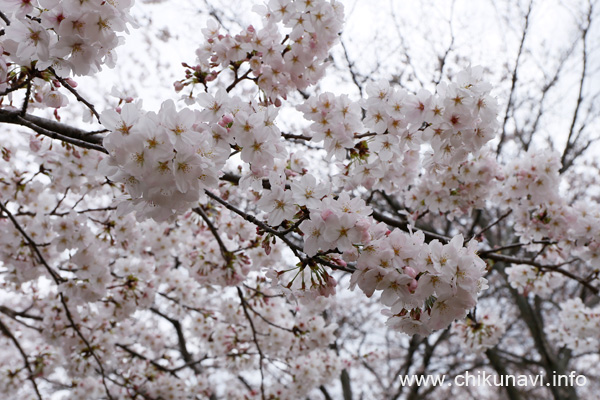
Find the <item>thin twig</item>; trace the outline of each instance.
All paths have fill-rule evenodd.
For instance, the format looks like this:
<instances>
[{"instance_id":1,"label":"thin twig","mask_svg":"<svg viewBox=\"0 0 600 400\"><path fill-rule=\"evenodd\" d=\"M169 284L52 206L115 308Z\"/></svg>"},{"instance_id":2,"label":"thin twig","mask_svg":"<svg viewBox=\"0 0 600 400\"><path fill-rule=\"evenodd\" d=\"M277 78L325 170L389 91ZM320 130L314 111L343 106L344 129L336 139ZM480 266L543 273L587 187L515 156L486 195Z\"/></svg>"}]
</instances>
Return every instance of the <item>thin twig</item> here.
<instances>
[{"instance_id":1,"label":"thin twig","mask_svg":"<svg viewBox=\"0 0 600 400\"><path fill-rule=\"evenodd\" d=\"M484 228L479 232L476 234L474 234L468 239L465 241L469 241L472 239L481 235L496 225L511 214L513 210L511 209L501 216L495 221Z\"/></svg>"},{"instance_id":2,"label":"thin twig","mask_svg":"<svg viewBox=\"0 0 600 400\"><path fill-rule=\"evenodd\" d=\"M2 19L6 24L8 27L11 23L10 21L2 11L0 11L0 19Z\"/></svg>"},{"instance_id":3,"label":"thin twig","mask_svg":"<svg viewBox=\"0 0 600 400\"><path fill-rule=\"evenodd\" d=\"M195 213L201 216L204 221L215 238L219 246L222 255L225 260L229 261L231 257L231 252L227 248L221 238L217 230L204 211L201 207L196 207L192 209Z\"/></svg>"},{"instance_id":4,"label":"thin twig","mask_svg":"<svg viewBox=\"0 0 600 400\"><path fill-rule=\"evenodd\" d=\"M57 74L54 69L50 67L48 69L61 84L76 97L76 99L86 105L95 117L97 118L98 122L100 122L100 116L93 105L79 94L76 89L71 86L66 80L59 76Z\"/></svg>"},{"instance_id":5,"label":"thin twig","mask_svg":"<svg viewBox=\"0 0 600 400\"><path fill-rule=\"evenodd\" d=\"M521 57L524 52L524 44L527 36L529 25L529 20L532 10L533 0L530 0L528 10L525 16L525 22L514 67L512 71L511 84L508 101L503 121L501 133L497 149L497 157L499 156L505 141L508 121L510 117L512 107L514 106L514 101L516 86L518 79L518 72L519 70Z\"/></svg>"},{"instance_id":6,"label":"thin twig","mask_svg":"<svg viewBox=\"0 0 600 400\"><path fill-rule=\"evenodd\" d=\"M257 336L257 332L252 319L248 312L247 307L246 301L244 298L242 290L237 286L237 290L243 309L244 313L246 317L249 322L251 330L252 330L253 338L259 354L259 366L261 377L261 383L260 387L262 400L265 400L264 381L264 374L263 365L264 355L259 344Z\"/></svg>"},{"instance_id":7,"label":"thin twig","mask_svg":"<svg viewBox=\"0 0 600 400\"><path fill-rule=\"evenodd\" d=\"M26 82L26 91L25 98L24 98L20 113L21 117L25 116L27 111L28 106L31 94L31 77L29 77Z\"/></svg>"},{"instance_id":8,"label":"thin twig","mask_svg":"<svg viewBox=\"0 0 600 400\"><path fill-rule=\"evenodd\" d=\"M159 364L155 361L131 349L125 345L117 343L116 346L122 349L128 353L132 356L146 361L148 362L160 371L168 373L174 376L175 377L179 378L175 372L175 371L165 367Z\"/></svg>"},{"instance_id":9,"label":"thin twig","mask_svg":"<svg viewBox=\"0 0 600 400\"><path fill-rule=\"evenodd\" d=\"M587 72L588 55L587 51L587 37L591 24L592 8L591 3L589 9L587 16L587 26L582 29L581 40L582 38L582 67L581 76L579 81L578 96L575 108L571 122L566 144L561 159L561 166L559 173L563 173L571 166L574 159L570 160L567 159L569 151L573 149L579 136L578 134L574 140L571 139L575 130L575 126L578 120L579 114L583 100L583 93L585 86L585 80Z\"/></svg>"},{"instance_id":10,"label":"thin twig","mask_svg":"<svg viewBox=\"0 0 600 400\"><path fill-rule=\"evenodd\" d=\"M352 273L355 269L338 265L322 258L322 254L317 254L317 255L307 259L301 255L302 249L300 246L294 243L281 232L274 229L269 226L255 217L240 210L218 196L207 190L204 191L208 196L227 208L228 209L236 213L247 221L252 223L264 231L273 235L281 239L292 251L296 257L306 264L312 261L325 265L333 269Z\"/></svg>"},{"instance_id":11,"label":"thin twig","mask_svg":"<svg viewBox=\"0 0 600 400\"><path fill-rule=\"evenodd\" d=\"M24 351L19 342L16 338L0 318L0 331L5 335L11 339L17 348L23 359L25 364L25 366L29 373L29 376L27 377L31 382L37 395L38 399L42 400L42 397L39 391L37 384L35 380L34 373L28 360L28 356Z\"/></svg>"},{"instance_id":12,"label":"thin twig","mask_svg":"<svg viewBox=\"0 0 600 400\"><path fill-rule=\"evenodd\" d=\"M9 218L15 227L25 239L33 252L37 257L39 262L41 262L49 273L57 285L65 280L53 270L49 265L39 250L37 245L24 230L16 219L4 205L0 200L0 208ZM76 325L64 298L63 293L59 293L60 300L64 308L66 316L74 330L84 343L86 344L87 348L97 363L101 372L103 384L108 398L111 400L113 399L105 380L106 377L103 365L93 348Z\"/></svg>"}]
</instances>

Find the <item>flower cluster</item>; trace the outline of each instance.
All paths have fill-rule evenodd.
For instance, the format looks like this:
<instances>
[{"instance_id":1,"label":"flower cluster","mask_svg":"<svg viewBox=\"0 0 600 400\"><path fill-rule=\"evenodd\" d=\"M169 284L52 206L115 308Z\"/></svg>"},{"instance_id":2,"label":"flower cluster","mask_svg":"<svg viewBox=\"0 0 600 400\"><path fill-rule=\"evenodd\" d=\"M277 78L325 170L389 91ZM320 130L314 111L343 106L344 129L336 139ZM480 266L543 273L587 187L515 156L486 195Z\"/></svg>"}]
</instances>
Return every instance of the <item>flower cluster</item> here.
<instances>
[{"instance_id":1,"label":"flower cluster","mask_svg":"<svg viewBox=\"0 0 600 400\"><path fill-rule=\"evenodd\" d=\"M499 168L490 152L482 152L477 156L470 156L468 160L457 165L453 164L439 170L428 170L420 178L418 183L407 192L407 204L416 214L421 214L428 210L432 212L448 213L449 218L459 215L467 215L472 209L482 208L494 189L492 183L497 176Z\"/></svg>"},{"instance_id":2,"label":"flower cluster","mask_svg":"<svg viewBox=\"0 0 600 400\"><path fill-rule=\"evenodd\" d=\"M310 293L326 296L334 292L336 283L326 270L312 262L310 258L323 257L333 264L344 266L350 262L355 262L356 268L351 280L351 287L359 286L369 298L376 291L381 291L381 302L390 309L386 311L390 318L388 324L396 329L411 334L426 334L449 325L454 319L464 317L469 308L475 305L478 294L486 285L485 275L486 271L485 263L476 255L476 242L472 241L464 248L462 235L457 236L449 243L444 245L436 240L426 244L422 233L408 234L397 229L391 232L382 224L376 224L371 216L371 208L359 197L351 198L347 192L342 192L336 199L317 189L316 179L307 174L298 181L292 181L289 189L274 187L258 202L258 206L269 212L268 220L278 224L294 215L299 204L308 209L308 218L298 225L304 240L303 251L310 259L301 261L295 268L278 271L271 271L268 275L275 283L287 290L311 297Z\"/></svg>"},{"instance_id":3,"label":"flower cluster","mask_svg":"<svg viewBox=\"0 0 600 400\"><path fill-rule=\"evenodd\" d=\"M256 29L252 26L236 35L222 34L216 22L211 20L206 28L202 30L207 43L196 51L198 64L194 69L192 80L176 82L176 86L179 90L189 83L205 83L215 79L221 71L215 71L215 67L221 66L225 69L231 65L236 73L236 77L252 78L271 103L280 104L281 98L285 99L290 91L298 89L302 90L318 81L323 76L327 64L325 60L332 45L337 41L343 18L343 6L336 0L327 1L271 0L264 6L255 6L254 10L262 16L264 25L261 29ZM248 70L243 74L238 72L242 64L248 62ZM283 24L288 33L283 37L279 24Z\"/></svg>"},{"instance_id":4,"label":"flower cluster","mask_svg":"<svg viewBox=\"0 0 600 400\"><path fill-rule=\"evenodd\" d=\"M515 220L515 230L519 236L522 243L531 243L527 248L533 251L541 250L539 242L545 239L550 239L558 242L568 238L568 233L576 219L571 209L560 195L558 191L560 180L560 159L557 153L548 151L535 153L531 151L524 157L516 159L505 167L505 178L498 190L498 195L502 200L502 208L512 208Z\"/></svg>"},{"instance_id":5,"label":"flower cluster","mask_svg":"<svg viewBox=\"0 0 600 400\"><path fill-rule=\"evenodd\" d=\"M9 55L8 60L26 67L34 67L40 71L52 66L58 75L68 76L71 72L76 75L87 75L100 69L103 64L113 67L116 60L113 49L120 44L122 38L117 35L118 32L126 32L126 25L132 23L129 11L133 4L133 0L127 0L115 2L109 1L39 0L27 1L1 0L0 5L10 22L0 44Z\"/></svg>"},{"instance_id":6,"label":"flower cluster","mask_svg":"<svg viewBox=\"0 0 600 400\"><path fill-rule=\"evenodd\" d=\"M520 294L527 295L531 293L541 297L547 297L558 287L562 286L564 282L561 275L552 271L543 271L536 267L528 265L514 265L505 269L508 276L508 281L513 288L517 289Z\"/></svg>"},{"instance_id":7,"label":"flower cluster","mask_svg":"<svg viewBox=\"0 0 600 400\"><path fill-rule=\"evenodd\" d=\"M433 210L447 211L451 209L458 209L466 212L472 207L482 204L489 191L484 189L497 173L495 162L485 153L480 153L485 144L492 139L497 125L496 117L497 109L496 101L490 95L490 86L482 80L482 68L475 68L462 71L458 74L456 82L439 84L435 96L423 89L414 95L390 85L384 80L366 85L366 91L369 97L359 102L351 102L346 95L336 96L328 92L309 99L297 108L304 113L304 118L313 122L310 127L315 142L323 141L328 159L349 160L342 167L341 177L345 184L345 190L362 186L368 189L382 189L389 193L403 193L409 185L414 183L420 168L424 167L427 173L420 179L423 183L449 190L451 195L461 192L455 199L464 198L461 204L441 205L437 198L452 202L452 196L430 196L431 190L418 187L406 195L420 208L429 207ZM423 161L419 153L423 144L431 148ZM447 181L458 174L465 175L464 180L452 182ZM364 120L361 115L361 107L365 114Z\"/></svg>"},{"instance_id":8,"label":"flower cluster","mask_svg":"<svg viewBox=\"0 0 600 400\"><path fill-rule=\"evenodd\" d=\"M201 197L202 190L216 185L218 175L230 152L227 142L214 140L211 125L203 124L199 113L186 109L178 112L173 101L165 101L158 113L141 111L134 103L126 103L120 111L108 110L102 114L102 123L112 132L104 138L104 145L111 155L101 163L101 171L115 181L124 183L132 199L121 204L125 211L138 211L138 216L151 217L157 220L165 220L186 210Z\"/></svg>"},{"instance_id":9,"label":"flower cluster","mask_svg":"<svg viewBox=\"0 0 600 400\"><path fill-rule=\"evenodd\" d=\"M352 275L351 286L357 285L370 297L376 290L381 291L381 302L390 309L383 311L389 318L387 324L393 328L409 334L428 335L432 330L443 329L456 319L463 318L468 310L476 304L478 293L487 287L485 278L486 268L485 264L476 254L476 241L469 242L467 247L463 247L463 237L458 235L445 245L436 240L426 244L422 233L409 234L395 229L391 233L382 235L364 247L356 263L357 271Z\"/></svg>"},{"instance_id":10,"label":"flower cluster","mask_svg":"<svg viewBox=\"0 0 600 400\"><path fill-rule=\"evenodd\" d=\"M325 251L336 248L343 252L355 252L354 244L369 241L369 229L373 220L367 216L371 213L371 208L367 206L361 198L351 198L345 191L336 199L329 197L324 198L315 209L310 210L310 218L300 224L300 228L304 234L304 251L308 256L313 256L319 251Z\"/></svg>"},{"instance_id":11,"label":"flower cluster","mask_svg":"<svg viewBox=\"0 0 600 400\"><path fill-rule=\"evenodd\" d=\"M506 329L505 323L495 312L491 311L482 312L478 309L478 318L475 320L469 317L463 320L455 322L452 327L452 331L457 334L461 342L461 346L466 352L473 353L479 353L495 346L499 341L503 335Z\"/></svg>"},{"instance_id":12,"label":"flower cluster","mask_svg":"<svg viewBox=\"0 0 600 400\"><path fill-rule=\"evenodd\" d=\"M347 150L354 146L354 134L362 131L363 127L361 119L361 110L359 105L355 102L351 101L347 95L336 96L331 93L327 92L310 98L296 108L303 113L305 119L313 122L310 126L312 136L311 140L317 142L324 141L323 146L327 153L327 159L330 160L333 156L338 160L345 160Z\"/></svg>"},{"instance_id":13,"label":"flower cluster","mask_svg":"<svg viewBox=\"0 0 600 400\"><path fill-rule=\"evenodd\" d=\"M429 162L431 168L459 163L465 160L469 153L475 154L494 136L497 125L497 107L495 99L490 96L491 86L482 80L483 68L477 67L464 70L457 75L456 82L438 84L435 95L424 89L415 94L408 94L405 90L392 88L386 80L367 86L368 98L361 103L367 114L363 124L371 132L381 135L389 134L398 138L391 143L386 143L386 139L379 139L382 143L376 145L378 155L386 161L397 155L389 152L403 153L406 148L413 148L423 143L429 143L433 152ZM400 149L395 149L394 142L400 142Z\"/></svg>"},{"instance_id":14,"label":"flower cluster","mask_svg":"<svg viewBox=\"0 0 600 400\"><path fill-rule=\"evenodd\" d=\"M565 346L574 351L581 352L597 352L600 347L600 307L591 308L586 306L580 298L573 298L565 301L559 305L561 309L558 314L558 318L555 318L553 323L546 327L546 331L550 339L556 341L559 346Z\"/></svg>"}]
</instances>

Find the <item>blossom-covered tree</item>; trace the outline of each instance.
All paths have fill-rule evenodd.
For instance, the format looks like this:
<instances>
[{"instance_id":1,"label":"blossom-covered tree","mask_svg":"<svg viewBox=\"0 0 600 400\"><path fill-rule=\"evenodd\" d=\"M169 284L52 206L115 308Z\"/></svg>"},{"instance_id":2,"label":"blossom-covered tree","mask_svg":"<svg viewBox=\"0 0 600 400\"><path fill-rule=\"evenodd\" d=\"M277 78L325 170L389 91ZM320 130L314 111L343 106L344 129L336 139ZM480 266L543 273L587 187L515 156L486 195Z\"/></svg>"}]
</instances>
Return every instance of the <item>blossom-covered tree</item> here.
<instances>
[{"instance_id":1,"label":"blossom-covered tree","mask_svg":"<svg viewBox=\"0 0 600 400\"><path fill-rule=\"evenodd\" d=\"M0 387L9 399L161 399L434 398L455 394L494 399L589 399L598 390L600 338L599 274L600 222L595 161L585 152L594 145L597 122L597 50L593 42L598 2L573 5L574 41L555 61L539 67L544 81L538 82L526 47L537 9L532 1L503 13L523 23L517 30L517 53L504 76L460 58L450 61L456 43L450 15L450 45L437 57L438 65L418 65L394 15L404 57L389 74L390 61L369 75L352 57L352 50L343 34L345 4L338 0L271 0L254 4L255 23L237 29L222 9L207 2L203 10L213 18L194 31L198 47L155 111L148 110L140 97L117 85L100 103L90 101L85 85L103 69L117 67L117 48L143 20L134 17L133 1L0 0L0 120L2 127L0 174L0 344ZM554 384L520 387L405 385L398 377L441 373L449 377L477 369L494 374L543 374L552 384L552 376L578 371L587 378L584 386ZM566 141L537 139L543 127L553 133L545 111L561 98L565 81L574 85L576 96L567 119ZM340 90L323 89L326 73L343 69L351 82ZM565 72L576 57L579 75ZM431 86L420 78L429 67Z\"/></svg>"}]
</instances>

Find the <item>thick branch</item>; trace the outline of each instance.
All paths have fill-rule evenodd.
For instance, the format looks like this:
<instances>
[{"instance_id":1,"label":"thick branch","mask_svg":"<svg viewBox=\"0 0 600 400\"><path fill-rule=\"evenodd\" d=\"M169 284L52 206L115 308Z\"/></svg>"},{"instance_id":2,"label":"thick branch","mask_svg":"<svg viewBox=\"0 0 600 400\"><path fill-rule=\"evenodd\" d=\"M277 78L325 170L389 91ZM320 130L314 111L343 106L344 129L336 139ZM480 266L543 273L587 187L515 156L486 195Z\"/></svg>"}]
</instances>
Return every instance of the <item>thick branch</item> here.
<instances>
[{"instance_id":1,"label":"thick branch","mask_svg":"<svg viewBox=\"0 0 600 400\"><path fill-rule=\"evenodd\" d=\"M84 148L96 150L105 153L109 153L102 145L103 138L101 136L61 123L29 114L20 115L20 111L14 110L0 109L0 122L19 125L27 127L42 135L59 140Z\"/></svg>"}]
</instances>

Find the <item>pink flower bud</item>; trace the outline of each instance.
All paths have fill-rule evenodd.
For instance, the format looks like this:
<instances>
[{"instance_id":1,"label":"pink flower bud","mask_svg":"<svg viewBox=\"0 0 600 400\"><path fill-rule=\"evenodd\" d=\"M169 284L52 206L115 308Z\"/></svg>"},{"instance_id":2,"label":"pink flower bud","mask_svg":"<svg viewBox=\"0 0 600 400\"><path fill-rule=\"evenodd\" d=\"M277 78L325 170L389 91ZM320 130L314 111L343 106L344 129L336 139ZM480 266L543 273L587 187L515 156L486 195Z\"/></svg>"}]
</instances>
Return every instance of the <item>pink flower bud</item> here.
<instances>
[{"instance_id":1,"label":"pink flower bud","mask_svg":"<svg viewBox=\"0 0 600 400\"><path fill-rule=\"evenodd\" d=\"M411 277L411 278L415 278L417 275L417 273L412 267L406 266L403 270L405 274Z\"/></svg>"},{"instance_id":2,"label":"pink flower bud","mask_svg":"<svg viewBox=\"0 0 600 400\"><path fill-rule=\"evenodd\" d=\"M218 122L219 125L223 127L227 127L229 124L233 122L233 117L229 115L223 115L222 119Z\"/></svg>"},{"instance_id":3,"label":"pink flower bud","mask_svg":"<svg viewBox=\"0 0 600 400\"><path fill-rule=\"evenodd\" d=\"M332 261L335 264L346 268L347 264L344 260L337 258L332 258L331 262Z\"/></svg>"},{"instance_id":4,"label":"pink flower bud","mask_svg":"<svg viewBox=\"0 0 600 400\"><path fill-rule=\"evenodd\" d=\"M180 92L184 87L185 86L181 81L177 81L173 84L176 92Z\"/></svg>"},{"instance_id":5,"label":"pink flower bud","mask_svg":"<svg viewBox=\"0 0 600 400\"><path fill-rule=\"evenodd\" d=\"M412 293L417 289L418 285L418 281L413 279L408 285L408 288L411 293Z\"/></svg>"},{"instance_id":6,"label":"pink flower bud","mask_svg":"<svg viewBox=\"0 0 600 400\"><path fill-rule=\"evenodd\" d=\"M78 85L78 83L74 80L71 78L66 78L65 80L72 88L76 88Z\"/></svg>"}]
</instances>

